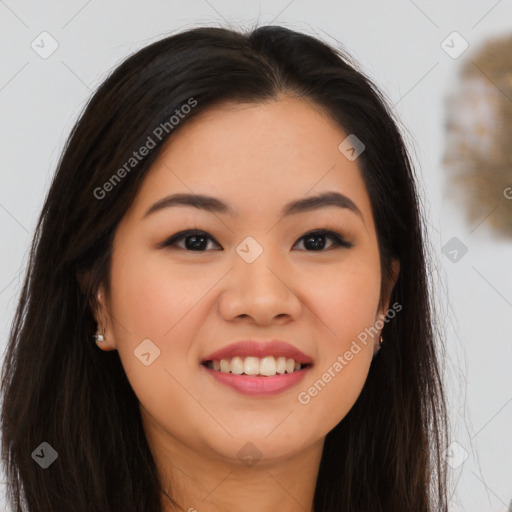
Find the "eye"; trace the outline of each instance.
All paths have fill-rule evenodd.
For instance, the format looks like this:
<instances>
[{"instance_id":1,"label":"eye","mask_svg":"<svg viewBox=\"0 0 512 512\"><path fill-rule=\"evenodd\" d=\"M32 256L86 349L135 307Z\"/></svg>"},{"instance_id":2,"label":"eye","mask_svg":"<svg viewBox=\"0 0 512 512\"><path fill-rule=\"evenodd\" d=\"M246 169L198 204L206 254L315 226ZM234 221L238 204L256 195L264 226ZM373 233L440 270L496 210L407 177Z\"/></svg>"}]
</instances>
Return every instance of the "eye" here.
<instances>
[{"instance_id":1,"label":"eye","mask_svg":"<svg viewBox=\"0 0 512 512\"><path fill-rule=\"evenodd\" d=\"M322 250L325 246L325 242L322 242L322 239L330 239L333 243L334 248L338 246L349 248L353 247L354 244L346 240L343 236L336 232L329 230L321 229L317 229L319 230L312 231L301 237L298 241L304 240L304 244L308 244L308 246L313 248L313 251L318 252L322 252Z\"/></svg>"},{"instance_id":2,"label":"eye","mask_svg":"<svg viewBox=\"0 0 512 512\"><path fill-rule=\"evenodd\" d=\"M212 236L205 232L200 230L188 230L177 233L160 244L161 247L170 247L174 246L191 251L198 252L205 252L209 240L220 246L216 240ZM322 252L326 245L323 239L330 239L332 243L331 248L340 247L351 248L354 244L346 240L343 236L336 232L329 230L319 229L310 232L302 236L297 243L304 240L304 245L312 249L313 252ZM180 241L185 241L185 247L178 245Z\"/></svg>"},{"instance_id":3,"label":"eye","mask_svg":"<svg viewBox=\"0 0 512 512\"><path fill-rule=\"evenodd\" d=\"M197 252L202 252L208 240L213 241L218 244L214 238L206 232L199 230L186 230L178 233L172 236L159 245L162 247L166 247L177 246L177 242L185 241L185 247L177 247ZM188 239L191 242L187 243Z\"/></svg>"}]
</instances>

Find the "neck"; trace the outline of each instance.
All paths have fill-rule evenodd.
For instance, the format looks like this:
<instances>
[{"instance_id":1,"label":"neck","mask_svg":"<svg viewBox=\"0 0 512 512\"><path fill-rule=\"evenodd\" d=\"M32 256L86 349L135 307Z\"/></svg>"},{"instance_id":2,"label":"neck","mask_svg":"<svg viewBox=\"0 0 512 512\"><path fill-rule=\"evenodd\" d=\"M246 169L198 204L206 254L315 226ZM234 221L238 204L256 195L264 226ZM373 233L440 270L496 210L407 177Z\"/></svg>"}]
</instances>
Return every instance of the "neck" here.
<instances>
[{"instance_id":1,"label":"neck","mask_svg":"<svg viewBox=\"0 0 512 512\"><path fill-rule=\"evenodd\" d=\"M206 455L207 450L193 450L174 439L170 442L168 438L165 443L158 443L158 450L153 450L161 481L166 491L179 506L174 505L167 496L163 496L162 512L175 512L182 510L189 512L257 512L278 510L282 512L313 512L313 503L324 438L304 450L289 457L278 460L267 458L262 454L259 460L245 463L237 458L229 459L214 454Z\"/></svg>"}]
</instances>

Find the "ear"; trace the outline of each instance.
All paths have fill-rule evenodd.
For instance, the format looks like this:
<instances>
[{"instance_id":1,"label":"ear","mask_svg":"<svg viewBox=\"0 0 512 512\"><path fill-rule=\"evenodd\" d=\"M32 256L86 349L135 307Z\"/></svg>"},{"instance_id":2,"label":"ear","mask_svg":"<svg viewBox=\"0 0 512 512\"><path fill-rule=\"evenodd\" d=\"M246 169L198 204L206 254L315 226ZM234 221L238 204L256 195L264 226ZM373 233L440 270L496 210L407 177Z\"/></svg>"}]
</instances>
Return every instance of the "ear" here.
<instances>
[{"instance_id":1,"label":"ear","mask_svg":"<svg viewBox=\"0 0 512 512\"><path fill-rule=\"evenodd\" d=\"M104 351L109 351L117 349L113 326L112 318L110 312L110 307L107 298L104 286L102 283L98 288L95 297L94 304L92 305L93 315L97 323L97 331L99 334L103 334L104 339L102 342L96 341L97 346Z\"/></svg>"},{"instance_id":2,"label":"ear","mask_svg":"<svg viewBox=\"0 0 512 512\"><path fill-rule=\"evenodd\" d=\"M88 298L89 307L97 324L97 330L98 334L103 334L104 338L103 342L95 341L96 345L101 349L107 351L113 350L117 348L115 341L107 295L103 284L96 286L92 271L88 270L85 271L81 270L76 273L76 277L81 293Z\"/></svg>"},{"instance_id":3,"label":"ear","mask_svg":"<svg viewBox=\"0 0 512 512\"><path fill-rule=\"evenodd\" d=\"M389 280L384 291L384 300L382 306L378 309L376 317L374 322L378 322L379 320L384 321L386 314L389 310L391 294L396 283L399 275L400 269L400 261L397 259L393 259L391 263L391 275ZM376 354L381 346L379 342L382 328L379 333L375 337L374 350L374 354Z\"/></svg>"},{"instance_id":4,"label":"ear","mask_svg":"<svg viewBox=\"0 0 512 512\"><path fill-rule=\"evenodd\" d=\"M386 287L385 292L385 299L382 307L378 313L385 315L389 308L389 304L391 295L394 287L398 278L400 270L400 261L397 259L392 259L391 264L391 275Z\"/></svg>"}]
</instances>

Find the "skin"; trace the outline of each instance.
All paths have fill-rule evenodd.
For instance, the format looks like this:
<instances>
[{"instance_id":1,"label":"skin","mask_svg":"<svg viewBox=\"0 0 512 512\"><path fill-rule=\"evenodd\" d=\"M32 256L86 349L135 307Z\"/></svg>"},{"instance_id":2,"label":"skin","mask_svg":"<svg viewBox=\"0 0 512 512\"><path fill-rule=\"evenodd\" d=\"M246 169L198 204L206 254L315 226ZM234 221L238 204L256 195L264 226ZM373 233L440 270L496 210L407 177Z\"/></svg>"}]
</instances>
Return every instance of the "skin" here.
<instances>
[{"instance_id":1,"label":"skin","mask_svg":"<svg viewBox=\"0 0 512 512\"><path fill-rule=\"evenodd\" d=\"M374 325L390 304L378 311L381 283L379 252L370 202L357 162L348 160L337 147L348 136L324 111L303 99L283 96L261 104L224 104L205 112L181 127L172 137L146 177L135 200L116 230L112 256L111 295L100 286L96 318L106 340L97 345L103 350L117 350L139 402L146 435L164 483L184 510L210 511L313 510L313 496L325 436L352 408L365 382L380 332L368 341L346 366L306 405L298 402L297 393L308 389L346 351L361 332ZM246 396L218 383L200 365L200 360L214 351L240 339L267 340L273 338L284 339L313 358L314 364L306 378L296 386L273 397ZM240 214L235 217L184 206L168 207L143 218L148 207L169 194L179 192L208 194L223 200ZM361 216L348 209L331 206L282 218L279 210L289 201L331 190L343 193L358 206ZM162 248L157 245L182 230L197 228L214 237L196 251L185 248L186 240L178 241L175 247ZM301 237L318 228L334 230L354 244L351 248L339 247L328 237L324 238L325 248L316 250ZM252 264L241 258L235 249L247 236L251 235L264 251ZM161 352L147 367L133 353L143 339L150 339ZM250 441L262 457L249 467L236 453ZM163 511L176 510L164 498ZM399 263L394 261L394 282L399 274Z\"/></svg>"}]
</instances>

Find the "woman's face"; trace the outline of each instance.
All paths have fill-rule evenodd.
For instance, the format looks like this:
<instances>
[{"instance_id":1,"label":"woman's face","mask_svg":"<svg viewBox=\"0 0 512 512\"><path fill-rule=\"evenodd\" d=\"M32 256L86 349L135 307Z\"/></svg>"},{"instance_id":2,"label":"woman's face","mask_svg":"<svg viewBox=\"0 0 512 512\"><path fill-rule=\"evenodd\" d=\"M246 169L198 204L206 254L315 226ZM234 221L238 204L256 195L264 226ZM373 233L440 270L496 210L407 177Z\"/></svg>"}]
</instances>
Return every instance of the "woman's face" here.
<instances>
[{"instance_id":1,"label":"woman's face","mask_svg":"<svg viewBox=\"0 0 512 512\"><path fill-rule=\"evenodd\" d=\"M148 439L170 454L184 447L191 453L239 464L254 460L279 461L313 447L321 447L325 435L349 412L364 385L378 338L367 334L387 308L378 311L381 283L379 252L369 198L353 152L338 148L347 136L331 119L304 99L284 97L264 104L225 104L203 113L180 128L150 170L136 198L116 231L112 256L110 296L106 297L101 287L98 297L105 308L96 318L106 330L102 349L117 349L127 376L138 398ZM209 196L194 207L183 200L172 204L169 199L176 194ZM261 342L258 346L241 345L223 354L214 354L243 339ZM200 230L200 235L190 234L164 245L173 235L187 230ZM306 202L327 193L339 199L329 202ZM295 373L295 362L310 364ZM314 230L327 230L332 233L307 234ZM270 345L270 340L281 340L281 345ZM339 246L336 236L348 243Z\"/></svg>"}]
</instances>

